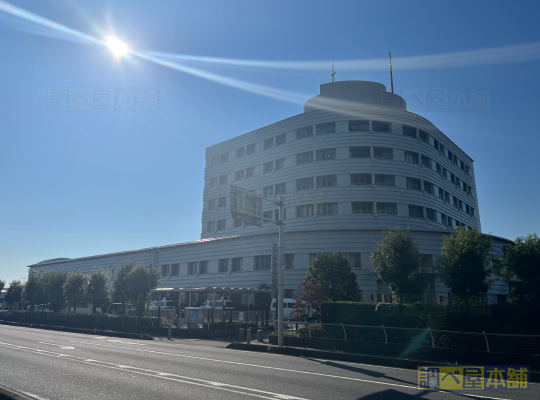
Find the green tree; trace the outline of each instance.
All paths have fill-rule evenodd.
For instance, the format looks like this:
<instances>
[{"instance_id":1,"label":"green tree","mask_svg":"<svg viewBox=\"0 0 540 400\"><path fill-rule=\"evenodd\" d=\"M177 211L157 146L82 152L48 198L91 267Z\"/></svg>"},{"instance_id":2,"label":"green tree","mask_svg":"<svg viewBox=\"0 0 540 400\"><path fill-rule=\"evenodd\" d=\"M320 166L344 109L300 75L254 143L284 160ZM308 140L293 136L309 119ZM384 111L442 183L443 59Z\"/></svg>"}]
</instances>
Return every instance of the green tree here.
<instances>
[{"instance_id":1,"label":"green tree","mask_svg":"<svg viewBox=\"0 0 540 400\"><path fill-rule=\"evenodd\" d=\"M125 309L125 302L128 300L135 302L138 297L150 292L150 291L158 286L160 282L161 274L157 268L144 266L133 261L124 261L117 270L116 278L113 284L113 298L122 303L122 308Z\"/></svg>"},{"instance_id":2,"label":"green tree","mask_svg":"<svg viewBox=\"0 0 540 400\"><path fill-rule=\"evenodd\" d=\"M0 292L4 289L5 285L6 282L4 280L0 279Z\"/></svg>"},{"instance_id":3,"label":"green tree","mask_svg":"<svg viewBox=\"0 0 540 400\"><path fill-rule=\"evenodd\" d=\"M28 276L23 292L22 297L33 307L37 304L45 303L46 297L44 290L42 278L41 274L35 270L31 268L28 272Z\"/></svg>"},{"instance_id":4,"label":"green tree","mask_svg":"<svg viewBox=\"0 0 540 400\"><path fill-rule=\"evenodd\" d=\"M77 271L72 274L68 276L63 288L64 296L69 300L68 313L70 309L72 305L75 313L77 304L86 300L86 294L89 278L87 275L79 271Z\"/></svg>"},{"instance_id":5,"label":"green tree","mask_svg":"<svg viewBox=\"0 0 540 400\"><path fill-rule=\"evenodd\" d=\"M357 276L353 271L346 257L339 253L320 253L311 261L305 280L320 285L328 298L332 301L355 301L359 299L359 291L357 283Z\"/></svg>"},{"instance_id":6,"label":"green tree","mask_svg":"<svg viewBox=\"0 0 540 400\"><path fill-rule=\"evenodd\" d=\"M422 257L419 252L418 247L412 238L409 231L398 228L383 231L383 241L377 245L376 252L371 255L372 263L375 273L382 283L387 284L390 288L393 294L393 302L397 303L401 303L401 297L405 295L411 299L415 299L422 296L426 288L426 283L421 264Z\"/></svg>"},{"instance_id":7,"label":"green tree","mask_svg":"<svg viewBox=\"0 0 540 400\"><path fill-rule=\"evenodd\" d=\"M5 297L5 301L11 304L16 303L17 303L17 309L18 307L19 309L19 305L18 303L21 301L23 289L24 289L24 285L22 284L21 280L11 280L10 285L7 290Z\"/></svg>"},{"instance_id":8,"label":"green tree","mask_svg":"<svg viewBox=\"0 0 540 400\"><path fill-rule=\"evenodd\" d=\"M540 239L535 232L524 237L519 237L515 240L515 244L508 245L505 249L504 255L500 261L498 273L506 279L509 289L509 302L521 305L540 305Z\"/></svg>"},{"instance_id":9,"label":"green tree","mask_svg":"<svg viewBox=\"0 0 540 400\"><path fill-rule=\"evenodd\" d=\"M441 253L437 261L436 266L437 272L441 279L451 290L452 295L458 296L464 299L467 303L471 297L481 295L486 293L490 286L492 281L492 273L490 252L491 248L491 239L483 235L474 229L468 230L462 227L458 227L455 232L444 238L441 248Z\"/></svg>"},{"instance_id":10,"label":"green tree","mask_svg":"<svg viewBox=\"0 0 540 400\"><path fill-rule=\"evenodd\" d=\"M64 302L63 292L64 290L64 286L67 280L69 273L65 270L56 271L51 271L42 275L41 279L43 286L43 291L47 297L47 301L49 308L53 310L58 311L63 308Z\"/></svg>"},{"instance_id":11,"label":"green tree","mask_svg":"<svg viewBox=\"0 0 540 400\"><path fill-rule=\"evenodd\" d=\"M94 270L91 275L89 279L87 289L87 293L92 302L92 313L95 313L97 305L103 309L107 303L107 298L109 282L108 272L100 268Z\"/></svg>"}]
</instances>

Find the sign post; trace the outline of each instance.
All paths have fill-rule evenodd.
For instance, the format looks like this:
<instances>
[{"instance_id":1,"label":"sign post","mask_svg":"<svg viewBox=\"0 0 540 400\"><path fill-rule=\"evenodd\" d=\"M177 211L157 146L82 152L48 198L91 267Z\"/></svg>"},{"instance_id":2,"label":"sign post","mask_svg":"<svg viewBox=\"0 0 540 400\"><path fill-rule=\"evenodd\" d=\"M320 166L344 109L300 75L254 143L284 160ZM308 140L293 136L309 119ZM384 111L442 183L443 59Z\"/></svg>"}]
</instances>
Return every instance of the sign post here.
<instances>
[{"instance_id":1,"label":"sign post","mask_svg":"<svg viewBox=\"0 0 540 400\"><path fill-rule=\"evenodd\" d=\"M280 197L278 201L270 198L266 198L261 195L251 192L233 185L230 185L231 190L230 195L231 212L233 219L244 223L256 225L262 227L263 220L275 223L279 228L277 263L277 289L278 295L276 301L277 305L278 335L278 346L283 347L283 327L284 283L284 267L285 262L284 257L284 214L285 206L283 197ZM279 219L271 219L263 217L262 204L263 199L279 206Z\"/></svg>"}]
</instances>

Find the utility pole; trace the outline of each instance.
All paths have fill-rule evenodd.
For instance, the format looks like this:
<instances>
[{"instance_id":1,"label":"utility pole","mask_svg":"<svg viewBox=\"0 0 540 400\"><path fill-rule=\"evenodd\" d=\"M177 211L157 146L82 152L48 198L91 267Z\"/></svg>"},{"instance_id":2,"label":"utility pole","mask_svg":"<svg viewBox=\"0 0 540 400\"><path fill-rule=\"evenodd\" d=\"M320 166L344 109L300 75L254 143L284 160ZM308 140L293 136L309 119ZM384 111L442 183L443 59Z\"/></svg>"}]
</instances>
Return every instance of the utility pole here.
<instances>
[{"instance_id":1,"label":"utility pole","mask_svg":"<svg viewBox=\"0 0 540 400\"><path fill-rule=\"evenodd\" d=\"M390 46L389 49L389 66L390 70L391 88L391 93L394 94L393 77L392 64L391 59L391 55Z\"/></svg>"},{"instance_id":2,"label":"utility pole","mask_svg":"<svg viewBox=\"0 0 540 400\"><path fill-rule=\"evenodd\" d=\"M278 346L283 348L283 330L284 326L283 319L284 291L284 202L283 197L279 197L279 217L278 224L279 228L278 249L278 280L278 297L277 301L278 305Z\"/></svg>"}]
</instances>

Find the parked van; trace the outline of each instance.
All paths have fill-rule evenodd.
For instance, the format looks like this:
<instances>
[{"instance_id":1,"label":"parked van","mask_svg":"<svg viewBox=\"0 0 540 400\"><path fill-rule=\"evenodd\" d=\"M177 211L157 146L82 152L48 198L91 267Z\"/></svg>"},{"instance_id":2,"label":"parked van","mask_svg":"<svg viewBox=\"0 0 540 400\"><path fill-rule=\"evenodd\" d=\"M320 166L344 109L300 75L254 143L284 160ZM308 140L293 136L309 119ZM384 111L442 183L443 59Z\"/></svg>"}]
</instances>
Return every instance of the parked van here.
<instances>
[{"instance_id":1,"label":"parked van","mask_svg":"<svg viewBox=\"0 0 540 400\"><path fill-rule=\"evenodd\" d=\"M176 309L176 305L174 301L166 300L165 299L160 301L155 301L150 305L149 310L158 310L159 306L162 310L174 310Z\"/></svg>"},{"instance_id":2,"label":"parked van","mask_svg":"<svg viewBox=\"0 0 540 400\"><path fill-rule=\"evenodd\" d=\"M234 310L234 305L233 301L229 300L225 300L225 310ZM212 308L212 302L211 300L207 300L202 304L201 308L204 309L208 309ZM217 300L215 304L214 308L218 310L224 309L223 308L223 303L221 300Z\"/></svg>"},{"instance_id":3,"label":"parked van","mask_svg":"<svg viewBox=\"0 0 540 400\"><path fill-rule=\"evenodd\" d=\"M283 313L283 319L287 320L291 319L291 315L290 315L293 309L296 302L294 299L290 298L285 298L284 300ZM277 312L276 306L276 300L275 297L272 301L270 308L271 312Z\"/></svg>"}]
</instances>

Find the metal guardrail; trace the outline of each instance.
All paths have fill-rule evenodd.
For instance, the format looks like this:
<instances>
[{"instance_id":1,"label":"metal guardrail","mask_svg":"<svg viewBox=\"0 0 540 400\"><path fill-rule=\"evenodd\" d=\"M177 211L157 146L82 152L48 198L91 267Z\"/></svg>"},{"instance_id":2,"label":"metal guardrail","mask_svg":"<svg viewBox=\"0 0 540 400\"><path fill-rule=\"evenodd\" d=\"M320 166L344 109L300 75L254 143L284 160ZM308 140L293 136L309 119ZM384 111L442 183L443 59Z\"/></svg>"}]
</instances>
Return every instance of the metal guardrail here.
<instances>
[{"instance_id":1,"label":"metal guardrail","mask_svg":"<svg viewBox=\"0 0 540 400\"><path fill-rule=\"evenodd\" d=\"M455 331L407 328L380 326L370 326L298 322L294 321L290 323L289 331L295 336L308 339L315 338L403 345L407 346L411 345L436 348L463 350L482 351L494 353L527 354L532 355L540 355L540 335L499 334L484 332L480 333Z\"/></svg>"}]
</instances>

